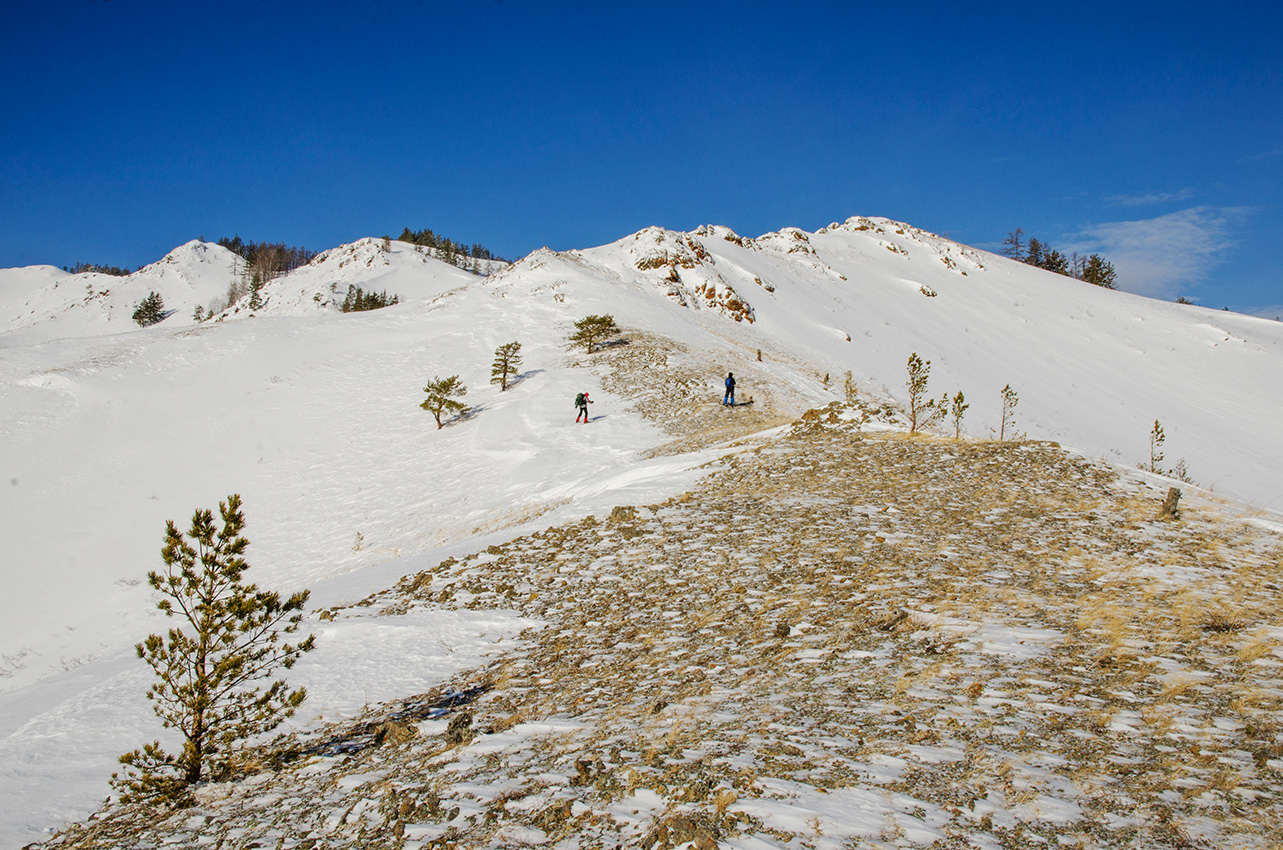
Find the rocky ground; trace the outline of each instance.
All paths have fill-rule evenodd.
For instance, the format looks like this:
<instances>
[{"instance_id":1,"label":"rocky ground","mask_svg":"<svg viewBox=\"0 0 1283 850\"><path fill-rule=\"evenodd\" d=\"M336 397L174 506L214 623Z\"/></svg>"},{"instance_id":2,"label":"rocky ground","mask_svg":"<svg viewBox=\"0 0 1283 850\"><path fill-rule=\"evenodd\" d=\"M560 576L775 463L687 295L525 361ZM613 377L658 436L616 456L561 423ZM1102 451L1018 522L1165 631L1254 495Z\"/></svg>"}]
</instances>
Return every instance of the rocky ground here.
<instances>
[{"instance_id":1,"label":"rocky ground","mask_svg":"<svg viewBox=\"0 0 1283 850\"><path fill-rule=\"evenodd\" d=\"M628 399L634 410L659 425L673 438L668 442L646 453L654 457L694 451L788 422L793 418L785 411L805 409L804 403L786 387L778 387L767 369L746 352L744 357L722 357L734 366L728 366L705 353L694 353L670 339L630 329L624 337L594 353L578 355L573 364L599 372L605 389ZM724 380L728 371L737 373L736 406L728 407L718 403L724 396ZM772 351L767 357L780 356Z\"/></svg>"},{"instance_id":2,"label":"rocky ground","mask_svg":"<svg viewBox=\"0 0 1283 850\"><path fill-rule=\"evenodd\" d=\"M1279 596L1283 535L1266 520L1188 491L1178 520L1156 518L1167 487L1043 443L954 440L859 429L860 411L838 405L809 413L786 430L737 439L696 490L663 504L626 506L437 565L349 608L321 612L324 617L394 617L412 608L503 607L543 621L502 656L439 691L376 707L362 721L265 746L240 781L202 786L191 809L151 812L140 806L111 806L45 844L49 847L453 847L836 848L859 847L1277 847L1283 840L1283 632ZM764 404L741 429L770 424L781 415ZM638 345L628 356L680 358L682 352ZM698 418L731 412L683 403ZM685 428L691 446L706 439Z\"/></svg>"}]
</instances>

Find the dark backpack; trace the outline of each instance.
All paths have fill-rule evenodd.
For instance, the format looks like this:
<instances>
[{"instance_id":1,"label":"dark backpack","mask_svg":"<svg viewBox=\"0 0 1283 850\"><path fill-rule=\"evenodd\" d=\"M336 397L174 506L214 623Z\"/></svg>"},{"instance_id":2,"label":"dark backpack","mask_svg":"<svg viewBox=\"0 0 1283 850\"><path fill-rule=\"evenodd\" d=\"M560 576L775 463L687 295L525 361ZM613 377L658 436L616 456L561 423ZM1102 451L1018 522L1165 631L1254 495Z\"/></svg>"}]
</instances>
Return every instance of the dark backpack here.
<instances>
[{"instance_id":1,"label":"dark backpack","mask_svg":"<svg viewBox=\"0 0 1283 850\"><path fill-rule=\"evenodd\" d=\"M582 407L586 406L585 403L584 393L580 393L576 395L575 404L576 407Z\"/></svg>"}]
</instances>

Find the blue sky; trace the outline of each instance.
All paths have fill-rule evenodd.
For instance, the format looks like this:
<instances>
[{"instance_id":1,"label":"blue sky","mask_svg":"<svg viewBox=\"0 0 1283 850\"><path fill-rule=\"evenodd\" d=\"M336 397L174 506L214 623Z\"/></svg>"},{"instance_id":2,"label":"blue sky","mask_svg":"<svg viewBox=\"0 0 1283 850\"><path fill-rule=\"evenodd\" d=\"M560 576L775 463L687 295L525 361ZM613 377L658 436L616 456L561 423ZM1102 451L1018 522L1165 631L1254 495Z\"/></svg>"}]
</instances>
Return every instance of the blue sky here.
<instances>
[{"instance_id":1,"label":"blue sky","mask_svg":"<svg viewBox=\"0 0 1283 850\"><path fill-rule=\"evenodd\" d=\"M991 250L1016 226L1066 252L1101 252L1117 265L1123 289L1253 312L1283 308L1283 75L1283 13L1277 3L1188 3L964 4L572 2L388 0L227 0L215 4L170 0L0 0L4 24L0 37L0 266L89 262L137 267L192 238L231 236L325 249L360 237L424 228L516 258L543 245L564 250L609 242L652 224L680 230L717 222L750 236L792 225L811 230L852 215L884 215Z\"/></svg>"}]
</instances>

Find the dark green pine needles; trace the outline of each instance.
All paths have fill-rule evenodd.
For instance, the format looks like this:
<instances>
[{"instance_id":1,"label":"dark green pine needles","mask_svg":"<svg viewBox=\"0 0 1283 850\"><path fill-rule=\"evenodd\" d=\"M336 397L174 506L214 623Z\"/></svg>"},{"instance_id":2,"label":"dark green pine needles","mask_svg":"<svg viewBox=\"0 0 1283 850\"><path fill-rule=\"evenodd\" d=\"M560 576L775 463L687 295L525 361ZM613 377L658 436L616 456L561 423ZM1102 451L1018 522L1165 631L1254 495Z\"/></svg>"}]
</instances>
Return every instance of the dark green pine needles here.
<instances>
[{"instance_id":1,"label":"dark green pine needles","mask_svg":"<svg viewBox=\"0 0 1283 850\"><path fill-rule=\"evenodd\" d=\"M157 608L182 622L165 636L153 634L135 648L157 675L147 695L166 728L175 728L185 737L181 753L166 753L157 741L119 757L128 770L125 777L113 776L113 783L125 799L157 798L177 802L187 798L187 787L203 779L221 779L235 774L237 744L250 736L269 731L292 714L307 696L304 688L290 690L282 679L267 681L277 668L290 668L301 655L314 647L314 635L292 645L283 639L298 630L309 593L303 590L282 601L279 594L244 583L246 539L242 534L245 523L239 494L218 505L223 525L219 528L209 509L196 510L186 536L168 520L162 557L166 570L149 572L148 583L163 596Z\"/></svg>"}]
</instances>

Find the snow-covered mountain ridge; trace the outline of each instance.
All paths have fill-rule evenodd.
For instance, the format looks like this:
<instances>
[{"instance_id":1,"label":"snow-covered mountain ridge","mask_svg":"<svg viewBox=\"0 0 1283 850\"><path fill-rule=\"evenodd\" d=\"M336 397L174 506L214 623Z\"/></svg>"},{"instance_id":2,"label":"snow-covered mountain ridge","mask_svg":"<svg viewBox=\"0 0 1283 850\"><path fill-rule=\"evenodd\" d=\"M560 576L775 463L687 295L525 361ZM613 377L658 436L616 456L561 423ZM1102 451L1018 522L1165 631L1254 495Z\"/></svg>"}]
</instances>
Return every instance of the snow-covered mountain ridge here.
<instances>
[{"instance_id":1,"label":"snow-covered mountain ridge","mask_svg":"<svg viewBox=\"0 0 1283 850\"><path fill-rule=\"evenodd\" d=\"M141 578L156 565L162 525L237 491L245 497L255 581L276 588L313 587L317 604L335 604L385 587L406 571L535 528L682 492L715 454L698 434L728 435L748 423L725 418L750 413L757 429L839 398L847 369L867 400L904 401L905 361L912 351L932 361L931 396L963 390L970 404L963 431L982 438L999 425L1001 388L1008 383L1021 394L1015 422L1021 431L1129 466L1148 458L1148 434L1156 418L1167 432L1167 466L1183 456L1196 482L1271 510L1279 507L1283 446L1272 436L1283 410L1283 324L1110 292L1006 260L885 219L857 218L810 233L793 228L751 239L713 225L682 234L653 227L596 249L540 251L482 278L398 244L369 239L333 249L264 287L260 310L241 302L201 322L192 312L222 297L239 272L235 256L216 245L190 243L127 278L67 274L45 267L0 271L0 425L4 463L0 504L5 631L0 636L0 726L4 790L21 796L7 811L27 811L26 788L60 788L34 821L14 821L5 836L27 835L101 797L113 756L156 736L132 642L162 627ZM426 644L402 651L385 684L353 691L315 689L310 709L324 716L399 694L414 669L444 669ZM567 351L566 339L576 318L610 312L636 342L608 352L637 359L635 380L620 380L600 356ZM418 406L426 380L453 373L465 380L473 412L439 432ZM523 343L523 374L506 394L488 383L493 350L511 339ZM317 658L358 658L381 640L352 626L333 627ZM403 303L370 313L340 314L336 306L349 286L399 295ZM485 651L517 621L494 621L469 637L464 625L445 638L462 656ZM173 314L142 330L129 319L135 304L154 289ZM722 410L720 378L734 370L753 408ZM570 399L591 389L595 422L575 427ZM683 430L696 453L666 450ZM50 733L69 724L74 740Z\"/></svg>"},{"instance_id":2,"label":"snow-covered mountain ridge","mask_svg":"<svg viewBox=\"0 0 1283 850\"><path fill-rule=\"evenodd\" d=\"M168 328L249 315L248 271L244 260L221 245L194 240L173 250L160 260L126 276L66 272L48 265L0 271L0 333L24 331L23 339L128 332L138 328L131 318L134 308L149 292L156 291L164 300ZM400 289L402 299L425 298L473 279L477 276L435 258L428 249L399 242L383 247L383 240L367 238L319 253L311 262L269 282L259 314L305 314L319 310L337 311L350 282L369 290ZM482 263L487 271L507 266L494 260ZM239 288L239 297L228 304L232 286Z\"/></svg>"}]
</instances>

